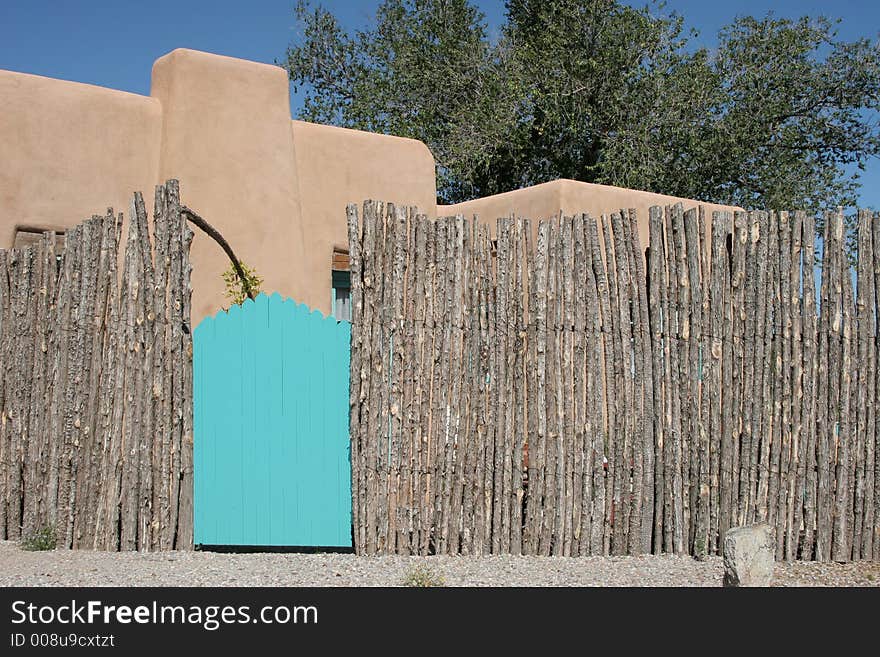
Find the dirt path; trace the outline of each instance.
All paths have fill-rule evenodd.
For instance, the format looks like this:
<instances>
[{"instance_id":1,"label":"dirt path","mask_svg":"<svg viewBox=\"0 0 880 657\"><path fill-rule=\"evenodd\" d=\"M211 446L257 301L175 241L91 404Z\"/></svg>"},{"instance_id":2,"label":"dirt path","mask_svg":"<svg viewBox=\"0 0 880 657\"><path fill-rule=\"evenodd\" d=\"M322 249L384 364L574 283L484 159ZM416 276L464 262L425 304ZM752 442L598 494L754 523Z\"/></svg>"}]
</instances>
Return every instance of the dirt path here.
<instances>
[{"instance_id":1,"label":"dirt path","mask_svg":"<svg viewBox=\"0 0 880 657\"><path fill-rule=\"evenodd\" d=\"M283 554L275 553L225 554L206 552L122 553L75 551L25 552L14 542L0 541L0 586L399 586L415 568L424 567L451 586L720 586L722 574L722 560L716 557L700 563L690 558L667 556L566 558L562 557L358 557L348 554ZM775 584L789 586L880 586L880 563L824 564L802 562L776 565Z\"/></svg>"}]
</instances>

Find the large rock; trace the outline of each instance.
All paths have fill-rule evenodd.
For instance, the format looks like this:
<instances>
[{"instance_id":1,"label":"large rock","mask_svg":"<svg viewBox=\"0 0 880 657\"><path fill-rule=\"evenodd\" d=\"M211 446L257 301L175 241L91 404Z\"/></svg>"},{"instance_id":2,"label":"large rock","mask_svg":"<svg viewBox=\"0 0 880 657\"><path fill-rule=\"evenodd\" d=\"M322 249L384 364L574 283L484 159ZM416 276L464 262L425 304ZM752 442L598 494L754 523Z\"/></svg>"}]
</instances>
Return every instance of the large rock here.
<instances>
[{"instance_id":1,"label":"large rock","mask_svg":"<svg viewBox=\"0 0 880 657\"><path fill-rule=\"evenodd\" d=\"M771 528L765 523L733 528L726 533L723 544L724 566L724 586L737 587L754 587L769 586L773 577L775 542Z\"/></svg>"}]
</instances>

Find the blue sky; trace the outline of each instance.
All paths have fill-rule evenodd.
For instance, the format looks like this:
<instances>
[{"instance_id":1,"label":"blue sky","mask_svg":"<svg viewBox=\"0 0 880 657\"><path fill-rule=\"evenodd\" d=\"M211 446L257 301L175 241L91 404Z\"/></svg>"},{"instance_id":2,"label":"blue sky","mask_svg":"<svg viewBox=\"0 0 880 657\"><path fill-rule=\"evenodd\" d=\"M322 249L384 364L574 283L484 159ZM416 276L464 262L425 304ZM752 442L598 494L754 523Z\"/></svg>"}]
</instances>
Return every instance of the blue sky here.
<instances>
[{"instance_id":1,"label":"blue sky","mask_svg":"<svg viewBox=\"0 0 880 657\"><path fill-rule=\"evenodd\" d=\"M0 0L0 68L99 85L141 94L149 94L150 72L153 61L174 48L185 47L269 63L282 60L286 47L297 31L292 11L295 0L152 0L148 2L129 0ZM668 0L666 7L684 16L688 26L700 31L699 44L712 48L718 28L740 15L764 15L769 9L782 17L824 14L844 20L838 29L842 38L877 37L880 30L880 3L875 0L837 0L831 3L805 0L722 2L699 0ZM322 3L333 11L348 28L370 23L378 0L362 1L326 0ZM880 209L880 160L873 159L862 179L861 203ZM503 1L477 0L492 31L503 21ZM290 94L294 113L301 97Z\"/></svg>"}]
</instances>

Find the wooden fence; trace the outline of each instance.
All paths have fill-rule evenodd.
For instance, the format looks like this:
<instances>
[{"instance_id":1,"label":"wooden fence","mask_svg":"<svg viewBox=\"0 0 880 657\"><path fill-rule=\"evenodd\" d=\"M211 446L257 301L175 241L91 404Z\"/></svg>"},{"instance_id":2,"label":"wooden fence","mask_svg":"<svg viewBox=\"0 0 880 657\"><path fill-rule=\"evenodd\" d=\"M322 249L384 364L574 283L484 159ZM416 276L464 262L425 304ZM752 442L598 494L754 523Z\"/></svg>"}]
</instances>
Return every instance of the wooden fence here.
<instances>
[{"instance_id":1,"label":"wooden fence","mask_svg":"<svg viewBox=\"0 0 880 657\"><path fill-rule=\"evenodd\" d=\"M60 547L134 550L189 548L192 543L192 344L189 326L191 297L189 251L192 234L181 214L177 181L156 187L153 248L142 195L133 196L123 260L119 256L123 217L109 209L106 216L95 216L60 237L45 232L38 243L22 249L0 250L0 410L0 539L19 539L45 527L54 528Z\"/></svg>"},{"instance_id":2,"label":"wooden fence","mask_svg":"<svg viewBox=\"0 0 880 657\"><path fill-rule=\"evenodd\" d=\"M366 201L361 221L355 206L348 207L353 301L351 409L354 540L358 553L494 553L572 555L669 553L715 555L729 527L764 520L776 529L777 558L827 560L880 559L880 462L875 458L880 432L875 410L880 392L876 290L880 290L880 218L860 213L855 292L844 246L843 216L829 216L821 249L821 279L814 276L815 220L802 213L720 213L710 219L680 206L650 209L650 248L640 245L634 210L596 220L585 215L540 222L535 233L527 219L498 219L495 241L487 226L458 217L431 221L413 211Z\"/></svg>"}]
</instances>

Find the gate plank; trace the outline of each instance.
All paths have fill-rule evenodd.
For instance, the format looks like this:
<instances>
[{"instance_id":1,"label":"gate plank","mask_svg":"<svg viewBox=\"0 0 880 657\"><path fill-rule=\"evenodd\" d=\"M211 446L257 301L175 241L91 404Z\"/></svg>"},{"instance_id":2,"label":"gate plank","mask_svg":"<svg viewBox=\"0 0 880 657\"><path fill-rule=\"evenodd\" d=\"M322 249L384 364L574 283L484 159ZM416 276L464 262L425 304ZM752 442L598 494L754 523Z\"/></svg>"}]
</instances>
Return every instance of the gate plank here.
<instances>
[{"instance_id":1,"label":"gate plank","mask_svg":"<svg viewBox=\"0 0 880 657\"><path fill-rule=\"evenodd\" d=\"M195 544L207 545L351 547L351 479L348 428L350 323L337 321L276 294L260 296L203 321L194 331L195 485Z\"/></svg>"}]
</instances>

